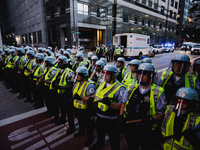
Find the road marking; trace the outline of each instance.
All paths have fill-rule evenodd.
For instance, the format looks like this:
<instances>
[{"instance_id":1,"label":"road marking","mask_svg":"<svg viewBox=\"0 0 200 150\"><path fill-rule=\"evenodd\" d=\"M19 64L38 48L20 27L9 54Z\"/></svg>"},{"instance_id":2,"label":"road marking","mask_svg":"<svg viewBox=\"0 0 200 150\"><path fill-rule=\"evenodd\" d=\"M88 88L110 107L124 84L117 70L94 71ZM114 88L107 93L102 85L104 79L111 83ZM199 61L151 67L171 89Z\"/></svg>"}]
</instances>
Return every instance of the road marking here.
<instances>
[{"instance_id":1,"label":"road marking","mask_svg":"<svg viewBox=\"0 0 200 150\"><path fill-rule=\"evenodd\" d=\"M32 141L41 137L42 136L38 134L38 135L32 137L28 139L21 141L21 142L11 146L11 149L14 149L19 147L27 143Z\"/></svg>"},{"instance_id":2,"label":"road marking","mask_svg":"<svg viewBox=\"0 0 200 150\"><path fill-rule=\"evenodd\" d=\"M36 149L45 145L46 144L44 140L42 140L40 141L25 149L26 150L31 150Z\"/></svg>"},{"instance_id":3,"label":"road marking","mask_svg":"<svg viewBox=\"0 0 200 150\"><path fill-rule=\"evenodd\" d=\"M21 120L25 119L29 117L34 116L41 113L45 112L47 110L46 107L45 107L38 109L23 113L12 117L1 120L0 121L0 127L2 127L2 126L10 124Z\"/></svg>"}]
</instances>

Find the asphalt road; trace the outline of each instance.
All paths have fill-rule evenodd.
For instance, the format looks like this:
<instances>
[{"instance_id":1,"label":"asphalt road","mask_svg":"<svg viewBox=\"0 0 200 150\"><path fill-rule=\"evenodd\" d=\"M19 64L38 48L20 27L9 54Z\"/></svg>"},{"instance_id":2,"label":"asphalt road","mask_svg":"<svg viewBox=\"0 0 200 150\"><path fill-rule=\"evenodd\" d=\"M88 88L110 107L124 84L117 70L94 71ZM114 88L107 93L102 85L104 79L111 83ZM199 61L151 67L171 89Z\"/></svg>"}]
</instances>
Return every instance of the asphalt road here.
<instances>
[{"instance_id":1,"label":"asphalt road","mask_svg":"<svg viewBox=\"0 0 200 150\"><path fill-rule=\"evenodd\" d=\"M24 103L24 99L17 99L18 94L11 94L8 89L5 88L2 84L0 81L0 141L1 139L0 145L1 149L12 150L31 149L55 150L59 149L62 150L66 149L81 150L86 150L89 148L82 146L86 139L86 136L82 136L78 138L74 138L73 134L67 136L65 133L68 128L68 123L62 124L57 126L54 124L50 124L51 118L45 118L44 113L47 109L44 107L36 110L32 107L33 103ZM169 53L159 54L155 55L152 59L154 65L159 74L168 67L171 61L175 56L177 54L185 53L184 51L176 51L173 53ZM126 150L128 149L125 139L124 135L120 133L120 145L121 149ZM105 140L106 138L105 146L103 150L107 150L111 149L108 138L106 135ZM199 55L190 55L190 52L185 52L190 58L192 63L195 58L200 57ZM76 131L78 131L79 126L76 117L75 120ZM95 129L94 131L95 138L97 135ZM112 61L107 64L114 64ZM129 63L126 61L126 65Z\"/></svg>"},{"instance_id":2,"label":"asphalt road","mask_svg":"<svg viewBox=\"0 0 200 150\"><path fill-rule=\"evenodd\" d=\"M0 83L0 120L17 115L22 113L27 112L34 109L32 106L34 104L30 103L26 103L22 102L26 99L17 99L18 93L16 94L11 94L9 91L11 90L7 90L2 84L2 80ZM168 67L171 61L175 56L177 54L184 54L185 52L186 51L174 51L173 53L169 53L157 54L153 57L151 57L153 63L155 67L158 72L162 71ZM200 57L200 55L192 55L191 56L190 51L186 52L186 54L190 57L190 60L194 60L195 58ZM114 64L114 62L108 62L108 64ZM127 65L129 61L126 61L126 65Z\"/></svg>"}]
</instances>

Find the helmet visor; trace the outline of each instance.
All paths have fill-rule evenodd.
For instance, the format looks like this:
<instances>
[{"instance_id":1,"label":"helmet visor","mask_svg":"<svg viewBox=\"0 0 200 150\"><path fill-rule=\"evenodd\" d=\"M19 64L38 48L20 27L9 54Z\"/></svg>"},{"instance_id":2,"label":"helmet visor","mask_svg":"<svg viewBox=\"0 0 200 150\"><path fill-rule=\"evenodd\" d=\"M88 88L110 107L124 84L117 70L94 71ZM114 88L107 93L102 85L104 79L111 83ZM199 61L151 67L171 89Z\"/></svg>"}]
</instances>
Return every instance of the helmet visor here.
<instances>
[{"instance_id":1,"label":"helmet visor","mask_svg":"<svg viewBox=\"0 0 200 150\"><path fill-rule=\"evenodd\" d=\"M188 100L178 97L175 96L170 103L170 105L174 105L175 107L175 109L174 109L177 115L177 117L178 117L184 114L188 111L190 102Z\"/></svg>"}]
</instances>

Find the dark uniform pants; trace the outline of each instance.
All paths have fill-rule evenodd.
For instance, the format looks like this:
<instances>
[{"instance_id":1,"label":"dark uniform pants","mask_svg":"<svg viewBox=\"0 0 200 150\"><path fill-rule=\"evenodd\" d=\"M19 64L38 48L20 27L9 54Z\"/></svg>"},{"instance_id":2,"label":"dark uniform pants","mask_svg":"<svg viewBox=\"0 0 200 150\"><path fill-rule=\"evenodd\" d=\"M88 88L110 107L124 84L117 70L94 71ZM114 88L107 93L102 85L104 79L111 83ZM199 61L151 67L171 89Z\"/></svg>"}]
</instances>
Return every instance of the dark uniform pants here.
<instances>
[{"instance_id":1,"label":"dark uniform pants","mask_svg":"<svg viewBox=\"0 0 200 150\"><path fill-rule=\"evenodd\" d=\"M55 109L54 104L53 97L52 96L50 88L49 90L50 87L49 86L45 86L44 89L45 93L44 94L45 101L47 109L47 112L52 113L53 116L55 112L55 111L54 107Z\"/></svg>"},{"instance_id":2,"label":"dark uniform pants","mask_svg":"<svg viewBox=\"0 0 200 150\"><path fill-rule=\"evenodd\" d=\"M151 126L136 125L132 124L126 124L125 130L126 136L126 140L129 147L129 150L134 150L139 148L140 145L142 148L142 150L149 150L153 149L154 136Z\"/></svg>"},{"instance_id":3,"label":"dark uniform pants","mask_svg":"<svg viewBox=\"0 0 200 150\"><path fill-rule=\"evenodd\" d=\"M40 85L38 86L36 85L36 81L33 81L33 87L32 85L33 89L33 98L35 101L35 105L40 106L44 106L44 85Z\"/></svg>"},{"instance_id":4,"label":"dark uniform pants","mask_svg":"<svg viewBox=\"0 0 200 150\"><path fill-rule=\"evenodd\" d=\"M94 127L94 116L93 109L76 109L76 113L79 125L79 132L85 132L85 128L86 129L87 135L87 140L95 138L94 137L93 133Z\"/></svg>"},{"instance_id":5,"label":"dark uniform pants","mask_svg":"<svg viewBox=\"0 0 200 150\"><path fill-rule=\"evenodd\" d=\"M74 129L75 128L74 124L74 120L72 107L72 103L70 101L70 97L72 96L67 96L62 94L58 94L57 99L59 105L61 110L61 120L66 120L66 114L67 114L69 126L70 129Z\"/></svg>"},{"instance_id":6,"label":"dark uniform pants","mask_svg":"<svg viewBox=\"0 0 200 150\"><path fill-rule=\"evenodd\" d=\"M120 134L118 129L117 126L117 119L112 120L108 119L102 118L97 115L97 120L96 125L98 136L97 143L100 145L104 145L105 139L105 135L107 132L110 140L111 149L114 150L120 150L120 143L119 134Z\"/></svg>"}]
</instances>

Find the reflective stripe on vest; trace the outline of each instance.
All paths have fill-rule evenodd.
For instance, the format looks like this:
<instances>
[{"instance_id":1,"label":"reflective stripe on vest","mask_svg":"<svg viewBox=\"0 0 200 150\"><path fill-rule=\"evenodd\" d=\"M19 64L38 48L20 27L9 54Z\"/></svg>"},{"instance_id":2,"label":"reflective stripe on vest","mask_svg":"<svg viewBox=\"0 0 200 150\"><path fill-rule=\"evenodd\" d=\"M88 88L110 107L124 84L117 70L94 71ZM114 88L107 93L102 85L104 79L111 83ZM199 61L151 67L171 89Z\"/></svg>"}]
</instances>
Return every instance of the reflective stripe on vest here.
<instances>
[{"instance_id":1,"label":"reflective stripe on vest","mask_svg":"<svg viewBox=\"0 0 200 150\"><path fill-rule=\"evenodd\" d=\"M162 132L163 136L169 136L174 135L174 122L176 115L177 114L173 111L175 107L176 106L170 106L168 109L162 124ZM164 144L163 143L163 148L164 150L173 149L177 150L181 149L185 150L190 149L194 149L194 147L183 137L185 136L181 136L180 140L178 141L172 138L173 139L166 140ZM195 115L192 114L194 113L191 113L187 115L187 118L183 127L182 132L186 130L187 129L195 127L200 122L200 118Z\"/></svg>"},{"instance_id":2,"label":"reflective stripe on vest","mask_svg":"<svg viewBox=\"0 0 200 150\"><path fill-rule=\"evenodd\" d=\"M78 82L74 85L73 90L73 94L74 96L77 92L78 95L80 95L80 97L85 97L87 86L90 84L94 84L94 82L90 80L86 81L82 84L80 88L79 89L80 83L81 82ZM80 109L87 109L87 102L83 102L85 101L75 99L73 102L75 108Z\"/></svg>"},{"instance_id":3,"label":"reflective stripe on vest","mask_svg":"<svg viewBox=\"0 0 200 150\"><path fill-rule=\"evenodd\" d=\"M32 66L35 60L33 59L29 60L25 65L27 68L28 69L24 71L24 75L29 76L31 72L29 71L34 69L33 68Z\"/></svg>"},{"instance_id":4,"label":"reflective stripe on vest","mask_svg":"<svg viewBox=\"0 0 200 150\"><path fill-rule=\"evenodd\" d=\"M20 69L24 67L23 61L24 61L25 58L26 60L25 56L22 56L19 61L18 64L18 68Z\"/></svg>"},{"instance_id":5,"label":"reflective stripe on vest","mask_svg":"<svg viewBox=\"0 0 200 150\"><path fill-rule=\"evenodd\" d=\"M120 50L119 48L115 50L115 54L118 55L122 54L121 53L121 48Z\"/></svg>"},{"instance_id":6,"label":"reflective stripe on vest","mask_svg":"<svg viewBox=\"0 0 200 150\"><path fill-rule=\"evenodd\" d=\"M190 87L194 89L196 86L196 81L197 77L187 72L185 75L185 87ZM172 75L174 73L171 71L164 71L162 74L160 86L164 88L167 82Z\"/></svg>"},{"instance_id":7,"label":"reflective stripe on vest","mask_svg":"<svg viewBox=\"0 0 200 150\"><path fill-rule=\"evenodd\" d=\"M150 98L150 105L149 112L152 117L156 114L156 111L155 107L160 96L164 91L164 89L160 87L155 84L153 84L151 85ZM126 105L130 104L129 103L129 99L130 100L134 92L139 86L140 85L136 84L134 85L133 85L128 88L128 92L127 96L128 102L127 100ZM125 113L126 111L126 106L125 108Z\"/></svg>"},{"instance_id":8,"label":"reflective stripe on vest","mask_svg":"<svg viewBox=\"0 0 200 150\"><path fill-rule=\"evenodd\" d=\"M9 59L7 66L6 64L7 69L8 68L12 68L13 69L15 67ZM19 57L20 56L16 56L13 58L13 62L16 63L16 62Z\"/></svg>"},{"instance_id":9,"label":"reflective stripe on vest","mask_svg":"<svg viewBox=\"0 0 200 150\"><path fill-rule=\"evenodd\" d=\"M33 76L41 76L42 74L42 63L41 65L34 69L36 69L36 71L35 71ZM37 78L33 78L33 80L37 81L38 79Z\"/></svg>"},{"instance_id":10,"label":"reflective stripe on vest","mask_svg":"<svg viewBox=\"0 0 200 150\"><path fill-rule=\"evenodd\" d=\"M51 67L47 73L45 74L44 79L46 81L47 81L52 79L51 72L51 71L56 70L56 71L58 70L54 67ZM50 86L50 84L46 83L43 84L46 86Z\"/></svg>"},{"instance_id":11,"label":"reflective stripe on vest","mask_svg":"<svg viewBox=\"0 0 200 150\"><path fill-rule=\"evenodd\" d=\"M122 86L119 82L115 82L115 83L108 87L104 88L106 83L107 82L103 82L103 84L102 82L96 92L96 94L95 101L102 100L102 99L107 97L113 99L114 96L117 91L118 91L121 86L122 88ZM102 110L100 111L104 111L104 112L108 110L109 106L103 103L99 102L98 101L97 106L98 108ZM111 102L114 102L112 99Z\"/></svg>"},{"instance_id":12,"label":"reflective stripe on vest","mask_svg":"<svg viewBox=\"0 0 200 150\"><path fill-rule=\"evenodd\" d=\"M73 72L71 69L67 68L66 68L64 72L62 74L60 79L59 86L67 86L67 82L66 79L68 75L69 72ZM65 92L67 90L63 89L59 89L56 91L60 94Z\"/></svg>"}]
</instances>

